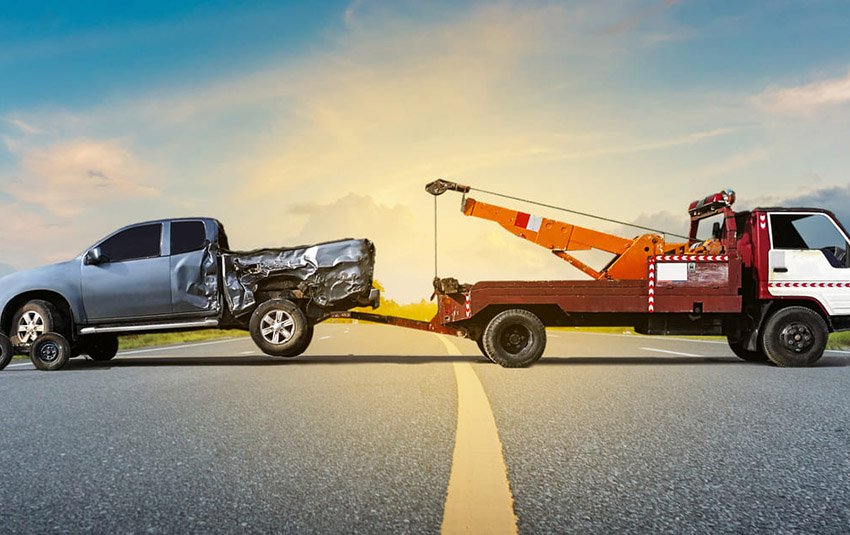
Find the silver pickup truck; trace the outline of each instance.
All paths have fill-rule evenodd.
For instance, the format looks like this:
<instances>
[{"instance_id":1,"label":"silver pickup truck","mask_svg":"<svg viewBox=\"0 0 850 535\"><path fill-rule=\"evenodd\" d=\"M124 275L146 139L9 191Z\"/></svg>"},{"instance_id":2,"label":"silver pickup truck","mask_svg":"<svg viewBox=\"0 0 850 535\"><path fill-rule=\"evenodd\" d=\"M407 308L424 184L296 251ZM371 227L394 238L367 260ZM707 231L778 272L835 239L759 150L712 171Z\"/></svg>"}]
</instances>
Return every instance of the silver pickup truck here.
<instances>
[{"instance_id":1,"label":"silver pickup truck","mask_svg":"<svg viewBox=\"0 0 850 535\"><path fill-rule=\"evenodd\" d=\"M231 328L248 330L259 349L272 356L293 357L303 352L311 341L314 324L329 313L359 306L378 306L379 292L372 285L375 251L371 241L350 239L293 248L266 249L244 252L231 251L221 222L206 217L145 222L123 228L102 239L71 261L13 273L0 279L0 331L8 334L13 351L0 349L0 370L9 361L12 352L29 352L34 364L41 370L61 369L70 357L85 354L96 361L113 359L118 349L117 335L208 328Z\"/></svg>"}]
</instances>

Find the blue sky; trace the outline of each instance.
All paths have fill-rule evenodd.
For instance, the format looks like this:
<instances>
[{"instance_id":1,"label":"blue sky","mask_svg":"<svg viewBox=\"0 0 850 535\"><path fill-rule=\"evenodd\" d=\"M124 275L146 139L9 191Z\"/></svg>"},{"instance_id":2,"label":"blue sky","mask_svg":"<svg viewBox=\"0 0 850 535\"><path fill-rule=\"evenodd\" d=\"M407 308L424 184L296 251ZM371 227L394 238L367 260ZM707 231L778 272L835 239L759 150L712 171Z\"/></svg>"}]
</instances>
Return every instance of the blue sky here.
<instances>
[{"instance_id":1,"label":"blue sky","mask_svg":"<svg viewBox=\"0 0 850 535\"><path fill-rule=\"evenodd\" d=\"M850 154L846 149L850 119L850 3L841 1L766 1L734 2L683 0L447 2L352 0L341 2L3 2L0 12L0 209L16 215L0 223L0 261L19 269L71 257L104 234L131 222L169 216L210 215L224 220L236 248L282 245L354 235L374 238L380 255L378 273L390 294L409 301L429 294L431 199L421 191L424 183L438 176L621 219L639 220L681 232L689 201L731 186L743 207L818 199L850 219ZM441 203L441 221L460 230L440 240L446 274L469 280L497 277L543 278L577 276L570 267L482 222L461 219L453 199Z\"/></svg>"}]
</instances>

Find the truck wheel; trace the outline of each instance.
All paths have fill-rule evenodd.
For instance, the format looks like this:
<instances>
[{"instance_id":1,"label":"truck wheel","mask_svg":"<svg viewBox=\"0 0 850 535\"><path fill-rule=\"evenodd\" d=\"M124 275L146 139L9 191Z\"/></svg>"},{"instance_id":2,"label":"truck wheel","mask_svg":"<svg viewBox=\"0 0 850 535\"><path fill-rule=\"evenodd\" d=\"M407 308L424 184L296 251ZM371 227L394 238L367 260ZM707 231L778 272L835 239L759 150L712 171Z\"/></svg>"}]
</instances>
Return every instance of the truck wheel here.
<instances>
[{"instance_id":1,"label":"truck wheel","mask_svg":"<svg viewBox=\"0 0 850 535\"><path fill-rule=\"evenodd\" d=\"M13 356L13 348L10 339L4 334L0 333L0 370L2 370L8 365L11 360Z\"/></svg>"},{"instance_id":2,"label":"truck wheel","mask_svg":"<svg viewBox=\"0 0 850 535\"><path fill-rule=\"evenodd\" d=\"M303 312L298 306L289 300L281 299L273 299L260 304L252 314L249 325L250 334L256 345L265 353L272 356L287 357L294 357L304 352L312 339L313 329Z\"/></svg>"},{"instance_id":3,"label":"truck wheel","mask_svg":"<svg viewBox=\"0 0 850 535\"><path fill-rule=\"evenodd\" d=\"M501 312L490 321L485 329L483 336L484 353L494 362L504 367L512 368L528 366L540 359L545 349L546 343L546 336L545 327L541 321L535 314L523 309L512 309Z\"/></svg>"},{"instance_id":4,"label":"truck wheel","mask_svg":"<svg viewBox=\"0 0 850 535\"><path fill-rule=\"evenodd\" d=\"M483 355L488 361L493 362L494 362L492 358L488 355L483 342L483 335L481 339L480 337L476 342L479 349Z\"/></svg>"},{"instance_id":5,"label":"truck wheel","mask_svg":"<svg viewBox=\"0 0 850 535\"><path fill-rule=\"evenodd\" d=\"M37 338L30 348L30 359L36 368L43 371L52 371L61 369L69 360L71 350L68 342L61 334L53 332L48 332L37 337Z\"/></svg>"},{"instance_id":6,"label":"truck wheel","mask_svg":"<svg viewBox=\"0 0 850 535\"><path fill-rule=\"evenodd\" d=\"M766 362L769 358L761 351L751 351L746 349L743 341L739 340L736 340L726 337L730 348L734 354L743 360L750 362Z\"/></svg>"},{"instance_id":7,"label":"truck wheel","mask_svg":"<svg viewBox=\"0 0 850 535\"><path fill-rule=\"evenodd\" d=\"M93 361L108 361L116 356L118 349L118 338L116 335L104 334L99 335L90 335L84 342L81 352L87 354Z\"/></svg>"},{"instance_id":8,"label":"truck wheel","mask_svg":"<svg viewBox=\"0 0 850 535\"><path fill-rule=\"evenodd\" d=\"M19 346L32 344L42 333L60 331L62 327L62 318L55 306L50 302L42 300L30 300L14 314L10 336L13 345Z\"/></svg>"},{"instance_id":9,"label":"truck wheel","mask_svg":"<svg viewBox=\"0 0 850 535\"><path fill-rule=\"evenodd\" d=\"M782 367L804 367L813 365L823 354L827 343L828 333L828 328L823 318L815 312L805 307L793 306L779 310L768 319L762 332L762 345L768 358L775 364Z\"/></svg>"}]
</instances>

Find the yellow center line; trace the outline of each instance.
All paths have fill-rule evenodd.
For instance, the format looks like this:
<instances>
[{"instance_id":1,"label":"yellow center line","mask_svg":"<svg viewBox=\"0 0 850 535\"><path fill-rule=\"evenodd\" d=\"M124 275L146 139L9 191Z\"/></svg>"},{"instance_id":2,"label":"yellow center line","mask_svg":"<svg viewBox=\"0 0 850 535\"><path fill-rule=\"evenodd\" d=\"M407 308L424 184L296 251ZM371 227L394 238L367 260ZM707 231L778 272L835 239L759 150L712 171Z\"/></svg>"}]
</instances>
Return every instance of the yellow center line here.
<instances>
[{"instance_id":1,"label":"yellow center line","mask_svg":"<svg viewBox=\"0 0 850 535\"><path fill-rule=\"evenodd\" d=\"M441 530L444 535L473 533L500 534L517 534L517 528L511 492L497 427L487 396L479 379L469 362L454 362L458 393L458 414L454 453ZM438 335L450 355L461 356L461 351L444 335Z\"/></svg>"}]
</instances>

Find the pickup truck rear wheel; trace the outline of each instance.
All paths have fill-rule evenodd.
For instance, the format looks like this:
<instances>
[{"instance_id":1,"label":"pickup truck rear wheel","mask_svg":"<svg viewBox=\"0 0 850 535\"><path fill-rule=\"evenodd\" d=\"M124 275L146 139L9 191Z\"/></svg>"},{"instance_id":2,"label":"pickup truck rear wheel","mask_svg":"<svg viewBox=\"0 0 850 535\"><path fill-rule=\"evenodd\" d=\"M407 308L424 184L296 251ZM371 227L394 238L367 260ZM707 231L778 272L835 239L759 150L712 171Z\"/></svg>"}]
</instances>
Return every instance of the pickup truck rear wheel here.
<instances>
[{"instance_id":1,"label":"pickup truck rear wheel","mask_svg":"<svg viewBox=\"0 0 850 535\"><path fill-rule=\"evenodd\" d=\"M13 356L13 348L10 339L4 334L0 333L0 370L2 370L8 365L11 360Z\"/></svg>"},{"instance_id":2,"label":"pickup truck rear wheel","mask_svg":"<svg viewBox=\"0 0 850 535\"><path fill-rule=\"evenodd\" d=\"M69 343L61 334L53 332L49 332L37 337L30 348L30 359L36 368L43 371L52 371L61 369L69 360L71 351Z\"/></svg>"},{"instance_id":3,"label":"pickup truck rear wheel","mask_svg":"<svg viewBox=\"0 0 850 535\"><path fill-rule=\"evenodd\" d=\"M734 354L743 360L750 362L764 362L768 361L768 356L761 351L751 351L746 349L744 341L731 338L727 338L728 343L730 348Z\"/></svg>"},{"instance_id":4,"label":"pickup truck rear wheel","mask_svg":"<svg viewBox=\"0 0 850 535\"><path fill-rule=\"evenodd\" d=\"M762 345L768 358L775 364L782 367L804 367L811 366L821 358L826 347L828 336L828 328L823 318L817 313L805 307L792 306L779 310L768 319L762 332Z\"/></svg>"},{"instance_id":5,"label":"pickup truck rear wheel","mask_svg":"<svg viewBox=\"0 0 850 535\"><path fill-rule=\"evenodd\" d=\"M103 334L97 335L90 335L84 340L81 352L87 354L93 361L108 361L116 356L118 349L118 339L117 335Z\"/></svg>"},{"instance_id":6,"label":"pickup truck rear wheel","mask_svg":"<svg viewBox=\"0 0 850 535\"><path fill-rule=\"evenodd\" d=\"M535 314L523 309L512 309L501 312L490 321L484 331L483 342L485 353L492 361L504 367L512 368L529 366L541 358L546 346L546 337L545 326Z\"/></svg>"},{"instance_id":7,"label":"pickup truck rear wheel","mask_svg":"<svg viewBox=\"0 0 850 535\"><path fill-rule=\"evenodd\" d=\"M296 357L305 351L309 345L312 338L313 328L300 308L293 302L283 299L271 299L259 305L252 314L249 325L250 334L256 345L265 353L272 356L285 357Z\"/></svg>"},{"instance_id":8,"label":"pickup truck rear wheel","mask_svg":"<svg viewBox=\"0 0 850 535\"><path fill-rule=\"evenodd\" d=\"M54 332L62 330L62 318L59 312L52 303L42 300L30 300L14 314L10 336L13 345L21 346L30 345L41 335L48 332Z\"/></svg>"}]
</instances>

